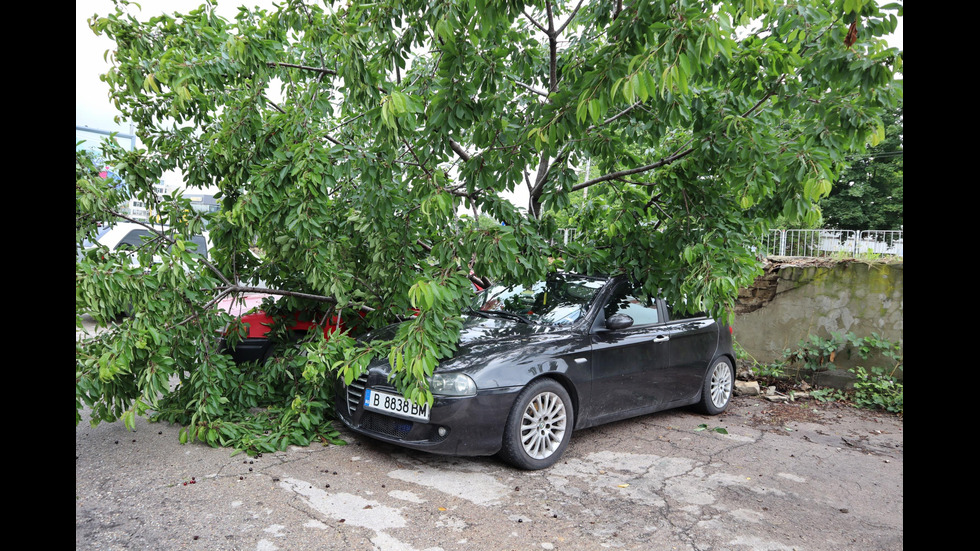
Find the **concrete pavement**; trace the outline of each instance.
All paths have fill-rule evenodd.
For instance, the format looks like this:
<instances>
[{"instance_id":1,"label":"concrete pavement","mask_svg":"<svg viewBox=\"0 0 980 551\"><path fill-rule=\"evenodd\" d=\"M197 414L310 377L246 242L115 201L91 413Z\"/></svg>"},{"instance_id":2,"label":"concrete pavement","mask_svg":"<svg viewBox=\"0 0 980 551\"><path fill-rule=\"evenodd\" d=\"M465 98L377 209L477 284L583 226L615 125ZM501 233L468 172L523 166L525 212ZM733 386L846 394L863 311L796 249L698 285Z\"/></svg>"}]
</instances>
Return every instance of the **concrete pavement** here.
<instances>
[{"instance_id":1,"label":"concrete pavement","mask_svg":"<svg viewBox=\"0 0 980 551\"><path fill-rule=\"evenodd\" d=\"M295 448L255 458L197 444L179 445L176 427L138 421L135 433L120 424L76 427L76 549L146 549L255 550L334 549L418 551L453 550L590 550L594 549L832 551L844 549L890 550L903 549L903 420L818 403L772 404L757 398L737 397L726 415L709 417L683 410L653 414L575 433L563 459L548 471L520 472L492 458L452 458L399 449L343 431L349 446ZM726 428L728 435L697 428L701 425Z\"/></svg>"}]
</instances>

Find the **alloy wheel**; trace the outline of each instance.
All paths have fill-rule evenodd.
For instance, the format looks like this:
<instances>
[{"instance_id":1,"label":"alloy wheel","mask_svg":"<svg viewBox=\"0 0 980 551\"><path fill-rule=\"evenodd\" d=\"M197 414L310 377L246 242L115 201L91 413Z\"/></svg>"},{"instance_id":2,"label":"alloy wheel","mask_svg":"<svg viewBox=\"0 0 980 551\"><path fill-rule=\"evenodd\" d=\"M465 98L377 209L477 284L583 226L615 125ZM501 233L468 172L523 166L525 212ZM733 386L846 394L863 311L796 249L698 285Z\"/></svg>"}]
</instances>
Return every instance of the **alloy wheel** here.
<instances>
[{"instance_id":1,"label":"alloy wheel","mask_svg":"<svg viewBox=\"0 0 980 551\"><path fill-rule=\"evenodd\" d=\"M566 428L566 416L565 405L558 395L551 392L544 392L537 395L531 400L523 414L521 426L521 441L524 451L531 457L535 459L544 459L553 454L562 442Z\"/></svg>"},{"instance_id":2,"label":"alloy wheel","mask_svg":"<svg viewBox=\"0 0 980 551\"><path fill-rule=\"evenodd\" d=\"M732 391L732 379L731 368L726 362L720 361L715 366L711 376L710 387L711 400L715 407L720 408L724 408L730 399Z\"/></svg>"}]
</instances>

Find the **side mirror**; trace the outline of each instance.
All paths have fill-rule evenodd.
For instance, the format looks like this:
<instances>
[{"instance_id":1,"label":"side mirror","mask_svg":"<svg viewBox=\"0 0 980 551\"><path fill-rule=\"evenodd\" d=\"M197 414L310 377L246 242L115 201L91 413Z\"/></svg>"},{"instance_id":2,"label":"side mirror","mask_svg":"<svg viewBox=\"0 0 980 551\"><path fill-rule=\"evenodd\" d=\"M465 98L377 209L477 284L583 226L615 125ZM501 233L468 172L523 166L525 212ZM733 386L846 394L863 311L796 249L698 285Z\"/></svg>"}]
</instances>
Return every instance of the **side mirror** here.
<instances>
[{"instance_id":1,"label":"side mirror","mask_svg":"<svg viewBox=\"0 0 980 551\"><path fill-rule=\"evenodd\" d=\"M616 314L609 317L606 321L606 328L610 330L616 330L628 328L633 325L634 321L630 316L623 314Z\"/></svg>"}]
</instances>

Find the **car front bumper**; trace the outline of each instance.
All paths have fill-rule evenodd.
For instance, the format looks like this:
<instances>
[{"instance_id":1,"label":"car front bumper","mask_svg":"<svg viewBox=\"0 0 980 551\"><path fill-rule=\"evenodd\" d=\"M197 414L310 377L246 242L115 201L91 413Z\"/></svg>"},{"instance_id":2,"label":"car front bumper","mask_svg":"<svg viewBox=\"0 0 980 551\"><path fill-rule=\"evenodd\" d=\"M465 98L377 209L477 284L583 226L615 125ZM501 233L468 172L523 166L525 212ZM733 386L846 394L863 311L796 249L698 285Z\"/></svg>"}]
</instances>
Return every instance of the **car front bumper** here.
<instances>
[{"instance_id":1,"label":"car front bumper","mask_svg":"<svg viewBox=\"0 0 980 551\"><path fill-rule=\"evenodd\" d=\"M479 390L476 396L454 397L436 396L432 405L428 422L409 419L365 409L363 403L363 387L398 394L392 387L379 383L385 379L381 376L377 384L373 384L375 377L361 379L348 387L339 382L336 391L336 409L339 418L353 431L392 444L433 453L463 456L492 455L500 451L505 424L513 404L521 387Z\"/></svg>"}]
</instances>

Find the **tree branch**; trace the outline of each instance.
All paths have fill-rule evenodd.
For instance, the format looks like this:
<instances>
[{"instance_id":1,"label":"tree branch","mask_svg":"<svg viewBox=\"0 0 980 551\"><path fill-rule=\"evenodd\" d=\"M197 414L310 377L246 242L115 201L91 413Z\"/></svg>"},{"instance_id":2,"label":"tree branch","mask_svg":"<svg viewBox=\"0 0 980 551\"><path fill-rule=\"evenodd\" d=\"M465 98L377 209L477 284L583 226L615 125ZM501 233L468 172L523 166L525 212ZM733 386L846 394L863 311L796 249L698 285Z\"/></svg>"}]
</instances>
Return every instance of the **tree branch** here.
<instances>
[{"instance_id":1,"label":"tree branch","mask_svg":"<svg viewBox=\"0 0 980 551\"><path fill-rule=\"evenodd\" d=\"M535 178L534 186L529 188L531 213L536 219L539 213L538 200L541 196L546 176L550 167L547 161L547 156L542 153L541 157Z\"/></svg>"},{"instance_id":2,"label":"tree branch","mask_svg":"<svg viewBox=\"0 0 980 551\"><path fill-rule=\"evenodd\" d=\"M314 71L322 74L335 75L339 74L336 71L328 69L294 64L279 62L267 62L267 66L272 67L283 67L300 69L305 70Z\"/></svg>"},{"instance_id":3,"label":"tree branch","mask_svg":"<svg viewBox=\"0 0 980 551\"><path fill-rule=\"evenodd\" d=\"M267 103L271 105L275 110L282 114L285 114L285 112L278 104L271 100L267 97L263 96L263 97Z\"/></svg>"},{"instance_id":4,"label":"tree branch","mask_svg":"<svg viewBox=\"0 0 980 551\"><path fill-rule=\"evenodd\" d=\"M582 183L572 187L572 191L576 191L603 182L616 179L621 179L626 176L652 170L672 163L694 152L695 148L688 148L688 149L671 155L660 160L652 164L608 174ZM755 104L741 115L742 118L747 118L770 98L776 91L785 78L786 74L782 74L777 80ZM629 111L637 107L642 102L636 102L625 110L604 121L600 124L604 125L624 115Z\"/></svg>"},{"instance_id":5,"label":"tree branch","mask_svg":"<svg viewBox=\"0 0 980 551\"><path fill-rule=\"evenodd\" d=\"M685 151L662 159L654 163L640 167L629 169L608 174L585 182L572 187L572 191L576 191L606 181L623 178L630 175L648 171L670 164L694 152L695 148L690 148Z\"/></svg>"},{"instance_id":6,"label":"tree branch","mask_svg":"<svg viewBox=\"0 0 980 551\"><path fill-rule=\"evenodd\" d=\"M337 303L336 298L320 295L260 287L242 286L233 284L226 287L221 287L223 292L232 293L257 293L308 299L328 303Z\"/></svg>"},{"instance_id":7,"label":"tree branch","mask_svg":"<svg viewBox=\"0 0 980 551\"><path fill-rule=\"evenodd\" d=\"M589 127L586 131L590 131L606 125L618 119L627 114L636 108L642 105L642 101L637 101L620 112L608 118L600 123L595 124Z\"/></svg>"},{"instance_id":8,"label":"tree branch","mask_svg":"<svg viewBox=\"0 0 980 551\"><path fill-rule=\"evenodd\" d=\"M522 82L516 80L508 76L507 78L519 86L533 93L541 96L546 98L550 95L546 92L535 88Z\"/></svg>"},{"instance_id":9,"label":"tree branch","mask_svg":"<svg viewBox=\"0 0 980 551\"><path fill-rule=\"evenodd\" d=\"M433 174L427 169L419 158L414 150L408 142L403 137L402 140L403 143L409 151L420 167L427 176L428 178L433 179Z\"/></svg>"},{"instance_id":10,"label":"tree branch","mask_svg":"<svg viewBox=\"0 0 980 551\"><path fill-rule=\"evenodd\" d=\"M449 140L450 146L455 153L464 161L468 161L472 158L470 154L466 152L460 144L454 140L450 138Z\"/></svg>"},{"instance_id":11,"label":"tree branch","mask_svg":"<svg viewBox=\"0 0 980 551\"><path fill-rule=\"evenodd\" d=\"M561 34L568 25L574 18L581 6L584 0L579 0L578 4L575 7L569 16L563 24L556 30L556 34Z\"/></svg>"},{"instance_id":12,"label":"tree branch","mask_svg":"<svg viewBox=\"0 0 980 551\"><path fill-rule=\"evenodd\" d=\"M549 42L549 92L554 92L558 89L557 66L557 33L554 27L554 19L552 5L550 0L546 2L548 18L548 31L547 31Z\"/></svg>"},{"instance_id":13,"label":"tree branch","mask_svg":"<svg viewBox=\"0 0 980 551\"><path fill-rule=\"evenodd\" d=\"M545 27L536 21L528 14L526 10L523 10L522 13L527 18L529 22L543 32L548 33Z\"/></svg>"},{"instance_id":14,"label":"tree branch","mask_svg":"<svg viewBox=\"0 0 980 551\"><path fill-rule=\"evenodd\" d=\"M141 221L129 217L117 212L109 210L108 213L119 218L142 226L146 228L150 231L170 244L172 245L176 242L161 231ZM230 281L206 258L200 255L199 261L207 267L227 285L232 285Z\"/></svg>"},{"instance_id":15,"label":"tree branch","mask_svg":"<svg viewBox=\"0 0 980 551\"><path fill-rule=\"evenodd\" d=\"M782 74L773 85L760 100L747 111L740 116L743 118L747 118L750 114L756 110L775 93L776 90L779 86L785 79L786 75Z\"/></svg>"},{"instance_id":16,"label":"tree branch","mask_svg":"<svg viewBox=\"0 0 980 551\"><path fill-rule=\"evenodd\" d=\"M564 146L557 156L554 163L547 165L547 159L542 156L533 186L528 185L529 189L532 211L536 211L535 206L542 193L546 178L550 168L563 159L566 153ZM557 32L548 32L549 36L551 76L551 92L557 91L556 61L557 57ZM638 101L600 123L589 127L588 132L610 123L624 116L643 103ZM552 23L550 7L550 1L548 5L549 13L549 27ZM579 9L581 1L575 10ZM580 188L576 186L573 191Z\"/></svg>"}]
</instances>

